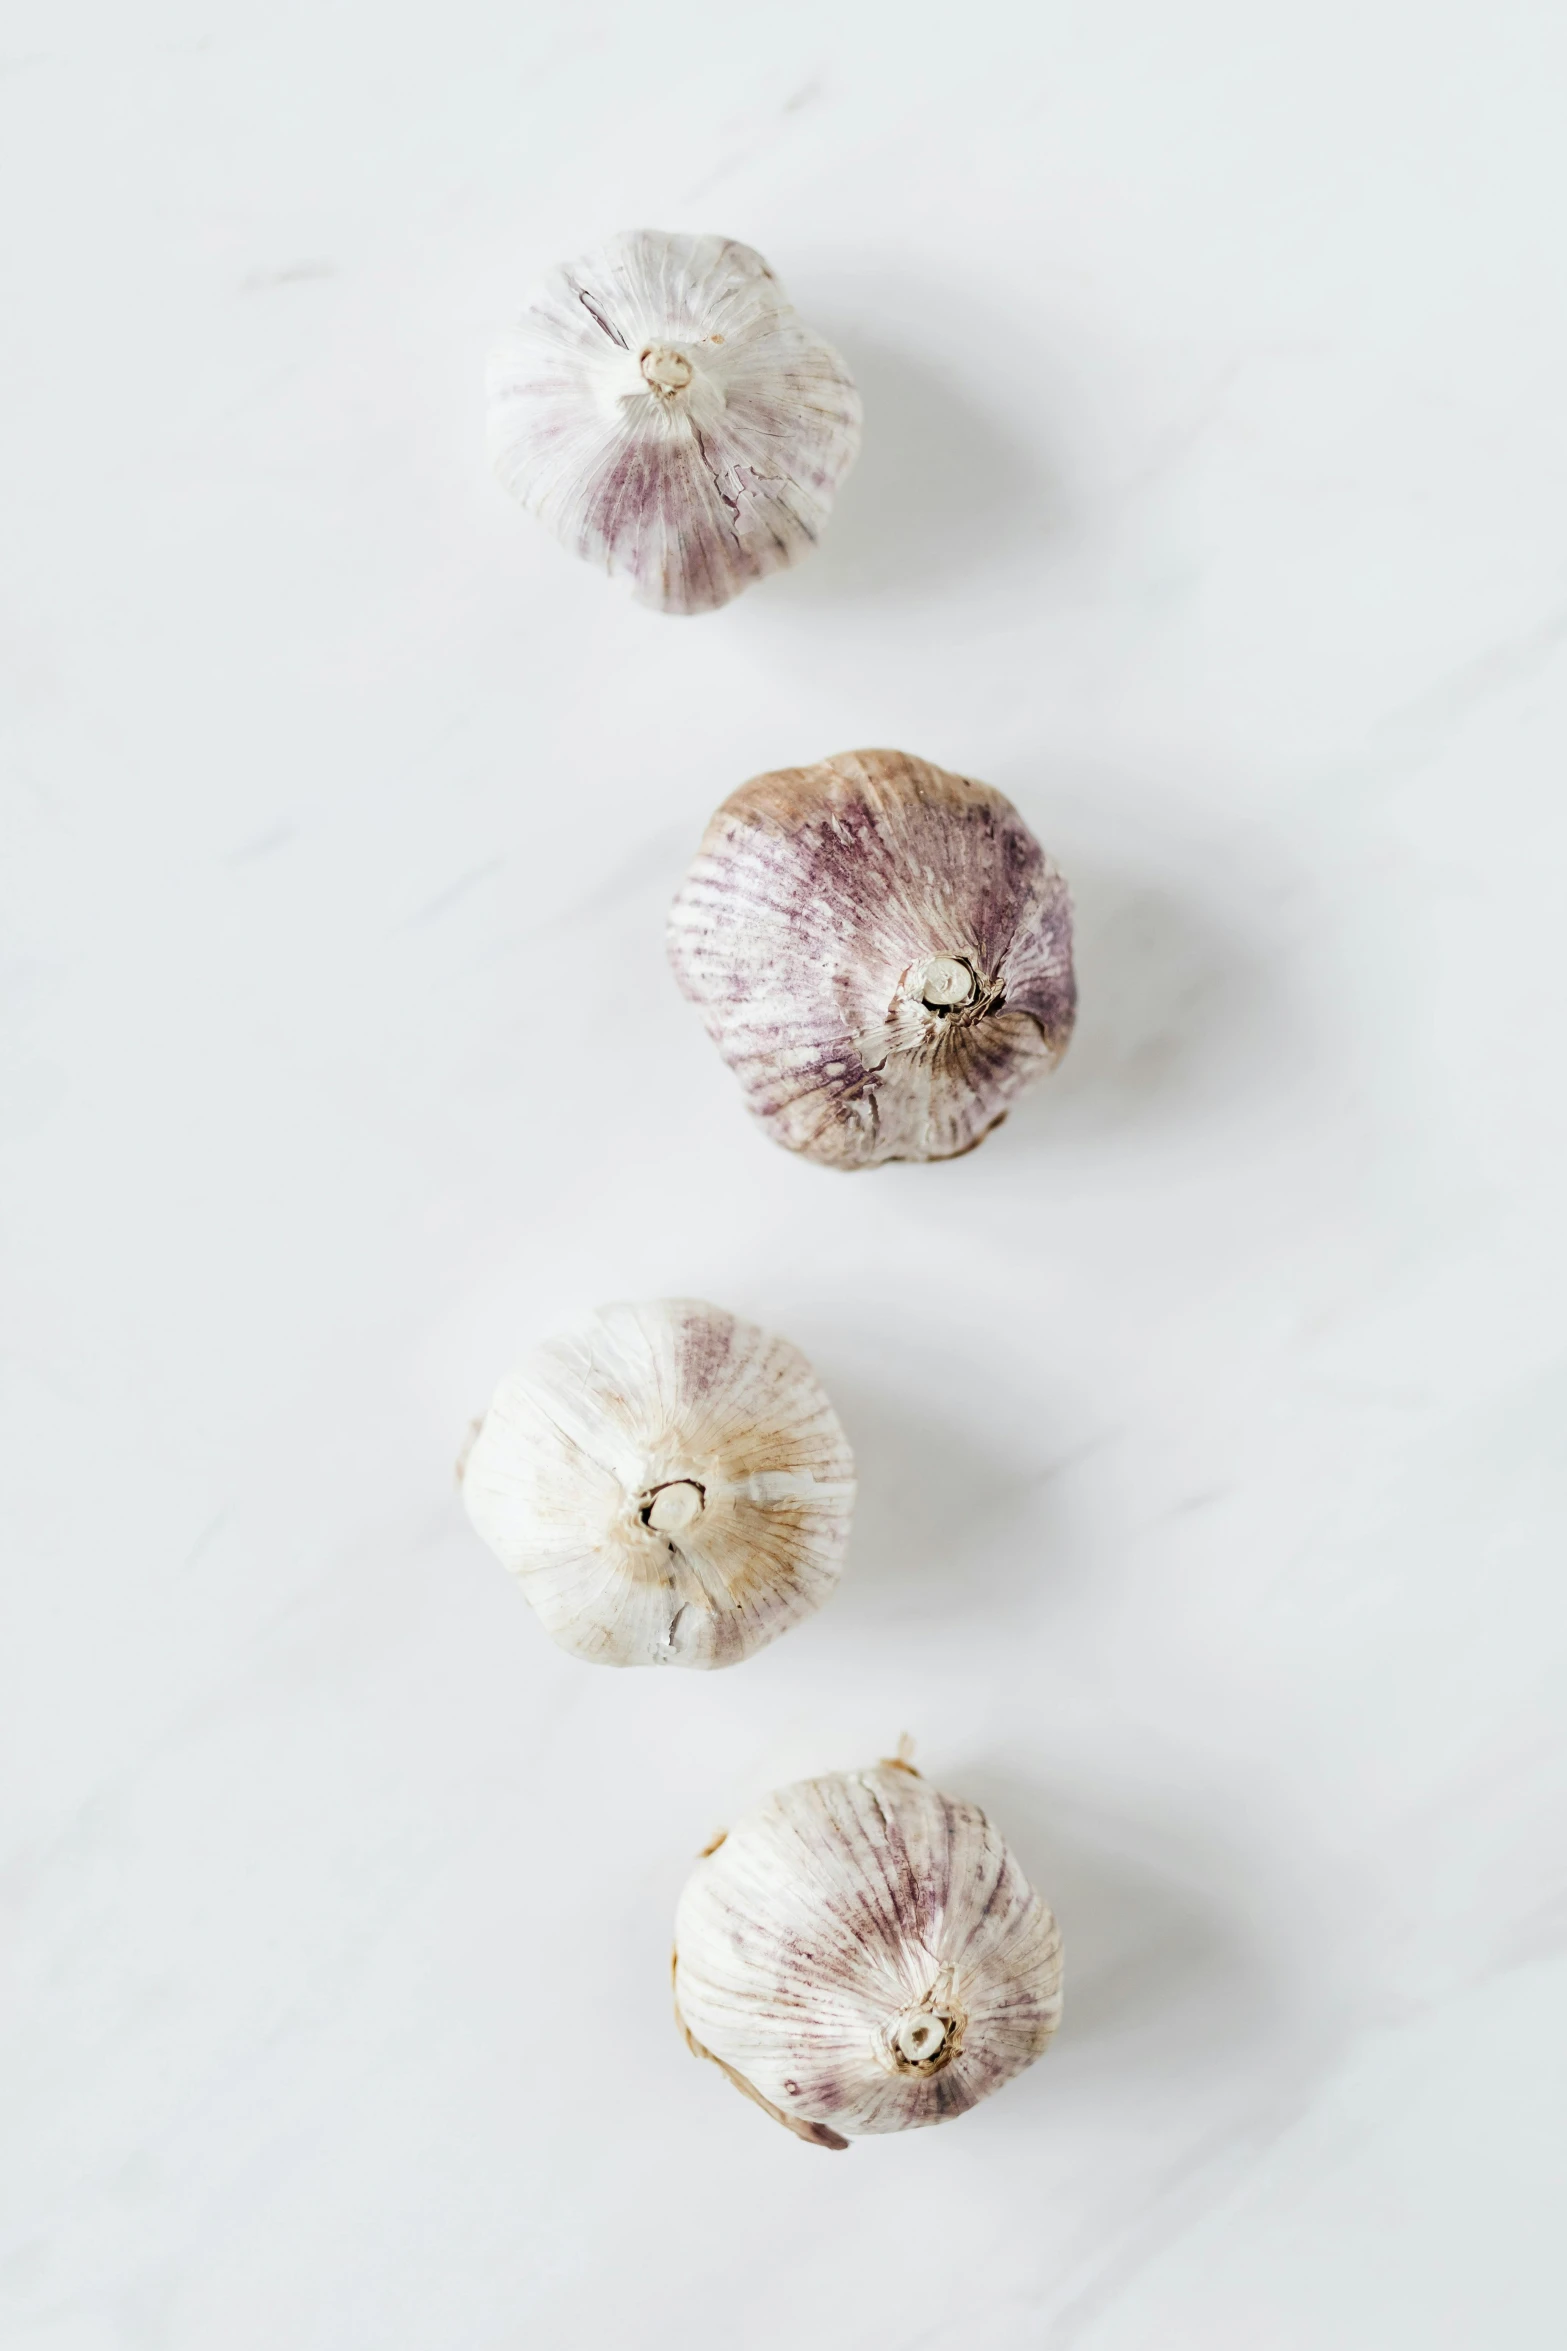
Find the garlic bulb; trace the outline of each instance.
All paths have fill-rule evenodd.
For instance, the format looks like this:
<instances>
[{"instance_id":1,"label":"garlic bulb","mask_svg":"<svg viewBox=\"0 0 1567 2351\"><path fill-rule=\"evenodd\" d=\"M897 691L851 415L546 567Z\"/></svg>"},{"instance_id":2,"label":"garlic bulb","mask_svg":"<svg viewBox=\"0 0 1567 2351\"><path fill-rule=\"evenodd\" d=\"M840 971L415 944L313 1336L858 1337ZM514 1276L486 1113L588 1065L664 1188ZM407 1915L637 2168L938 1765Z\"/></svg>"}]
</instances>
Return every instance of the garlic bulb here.
<instances>
[{"instance_id":1,"label":"garlic bulb","mask_svg":"<svg viewBox=\"0 0 1567 2351\"><path fill-rule=\"evenodd\" d=\"M605 1664L721 1667L748 1656L823 1603L841 1572L855 1490L852 1457L838 1418L801 1353L790 1344L699 1300L608 1306L540 1348L502 1382L460 1471L466 1507L477 1532L516 1576L549 1633L575 1655Z\"/></svg>"},{"instance_id":2,"label":"garlic bulb","mask_svg":"<svg viewBox=\"0 0 1567 2351\"><path fill-rule=\"evenodd\" d=\"M1050 2040L1061 2013L1061 1945L1054 1919L982 1812L931 1789L901 1756L871 1768L798 1783L775 1793L709 1847L683 1891L677 1915L674 1975L677 2016L695 2053L714 2059L743 2091L804 2139L841 2149L851 2136L898 2131L959 2115L1035 2061Z\"/></svg>"},{"instance_id":3,"label":"garlic bulb","mask_svg":"<svg viewBox=\"0 0 1567 2351\"><path fill-rule=\"evenodd\" d=\"M1003 1117L1022 1088L1057 1063L1070 1037L1076 1003L1068 888L1015 809L999 792L895 751L867 750L761 776L739 789L717 810L670 914L669 951L676 975L768 1131L786 1147L838 1168L952 1157L973 1148Z\"/></svg>"},{"instance_id":4,"label":"garlic bulb","mask_svg":"<svg viewBox=\"0 0 1567 2351\"><path fill-rule=\"evenodd\" d=\"M622 234L593 255L553 271L517 331L494 352L489 376L491 458L505 486L576 554L629 576L637 598L668 613L716 610L748 584L797 561L816 542L859 445L862 404L838 354L802 326L765 261L750 248L722 237L639 231Z\"/></svg>"}]
</instances>

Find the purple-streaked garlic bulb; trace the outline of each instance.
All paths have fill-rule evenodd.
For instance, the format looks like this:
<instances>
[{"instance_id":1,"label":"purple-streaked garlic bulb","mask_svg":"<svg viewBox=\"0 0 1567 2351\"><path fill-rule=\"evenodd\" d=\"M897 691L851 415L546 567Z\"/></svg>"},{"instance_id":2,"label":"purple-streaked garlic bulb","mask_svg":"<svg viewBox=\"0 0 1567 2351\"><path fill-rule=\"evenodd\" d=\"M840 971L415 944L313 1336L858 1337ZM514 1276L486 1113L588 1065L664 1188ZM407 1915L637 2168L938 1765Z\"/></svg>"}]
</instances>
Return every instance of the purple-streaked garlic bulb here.
<instances>
[{"instance_id":1,"label":"purple-streaked garlic bulb","mask_svg":"<svg viewBox=\"0 0 1567 2351\"><path fill-rule=\"evenodd\" d=\"M749 247L721 237L634 231L551 273L516 330L496 349L489 370L489 443L504 486L579 556L629 578L635 597L667 613L716 610L750 583L794 563L816 543L859 445L862 403L839 355L802 325L765 261Z\"/></svg>"},{"instance_id":2,"label":"purple-streaked garlic bulb","mask_svg":"<svg viewBox=\"0 0 1567 2351\"><path fill-rule=\"evenodd\" d=\"M669 952L676 975L766 1130L784 1146L837 1169L949 1158L970 1150L1003 1118L1023 1088L1056 1065L1071 1035L1076 1000L1068 887L1012 804L998 791L893 750L866 750L764 775L738 789L716 812L670 913Z\"/></svg>"},{"instance_id":3,"label":"purple-streaked garlic bulb","mask_svg":"<svg viewBox=\"0 0 1567 2351\"><path fill-rule=\"evenodd\" d=\"M900 1759L792 1785L776 1792L706 1850L683 1891L677 1912L674 1981L677 2016L694 2052L717 2062L739 2088L799 2136L841 2150L851 2137L916 2128L962 2114L1043 2054L1061 2011L1062 1945L1055 1920L983 1813L972 1804L943 1796Z\"/></svg>"},{"instance_id":4,"label":"purple-streaked garlic bulb","mask_svg":"<svg viewBox=\"0 0 1567 2351\"><path fill-rule=\"evenodd\" d=\"M842 1571L855 1492L853 1459L838 1417L798 1348L700 1300L607 1306L543 1345L502 1381L461 1468L464 1501L476 1531L517 1578L555 1641L588 1661L616 1665L722 1666L744 1659L822 1604Z\"/></svg>"}]
</instances>

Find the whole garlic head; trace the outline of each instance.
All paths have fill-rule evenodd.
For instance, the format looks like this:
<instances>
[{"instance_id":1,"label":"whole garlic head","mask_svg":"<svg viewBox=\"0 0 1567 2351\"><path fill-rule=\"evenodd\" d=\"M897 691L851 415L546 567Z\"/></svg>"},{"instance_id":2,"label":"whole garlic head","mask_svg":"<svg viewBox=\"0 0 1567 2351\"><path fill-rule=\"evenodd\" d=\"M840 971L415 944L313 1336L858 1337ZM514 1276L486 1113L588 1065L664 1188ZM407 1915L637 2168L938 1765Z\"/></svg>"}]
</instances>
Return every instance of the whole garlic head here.
<instances>
[{"instance_id":1,"label":"whole garlic head","mask_svg":"<svg viewBox=\"0 0 1567 2351\"><path fill-rule=\"evenodd\" d=\"M736 791L716 812L670 913L669 952L678 981L743 1087L750 1108L780 1144L839 1169L956 1156L974 1147L1003 1117L1022 1088L1056 1064L1070 1039L1076 1000L1068 887L1003 794L896 751L867 750L761 776Z\"/></svg>"},{"instance_id":2,"label":"whole garlic head","mask_svg":"<svg viewBox=\"0 0 1567 2351\"><path fill-rule=\"evenodd\" d=\"M489 372L489 440L493 461L504 485L576 554L629 577L636 597L668 613L716 610L752 582L794 563L816 542L860 443L861 399L840 357L801 324L765 261L750 248L725 238L635 231L552 273L517 330L496 349Z\"/></svg>"},{"instance_id":3,"label":"whole garlic head","mask_svg":"<svg viewBox=\"0 0 1567 2351\"><path fill-rule=\"evenodd\" d=\"M540 1348L502 1382L461 1469L464 1499L474 1528L511 1571L553 1638L581 1658L613 1665L723 1666L747 1657L823 1603L841 1573L855 1491L852 1456L840 1423L804 1357L793 1345L700 1300L607 1306Z\"/></svg>"},{"instance_id":4,"label":"whole garlic head","mask_svg":"<svg viewBox=\"0 0 1567 2351\"><path fill-rule=\"evenodd\" d=\"M795 1784L775 1793L708 1849L684 1889L677 1912L674 1976L677 2016L695 2053L713 2058L742 2090L803 2138L840 2149L854 2136L920 2127L962 2113L1031 2064L1045 2049L1060 2016L1062 1961L1056 1922L982 1812L936 1792L902 1760Z\"/></svg>"}]
</instances>

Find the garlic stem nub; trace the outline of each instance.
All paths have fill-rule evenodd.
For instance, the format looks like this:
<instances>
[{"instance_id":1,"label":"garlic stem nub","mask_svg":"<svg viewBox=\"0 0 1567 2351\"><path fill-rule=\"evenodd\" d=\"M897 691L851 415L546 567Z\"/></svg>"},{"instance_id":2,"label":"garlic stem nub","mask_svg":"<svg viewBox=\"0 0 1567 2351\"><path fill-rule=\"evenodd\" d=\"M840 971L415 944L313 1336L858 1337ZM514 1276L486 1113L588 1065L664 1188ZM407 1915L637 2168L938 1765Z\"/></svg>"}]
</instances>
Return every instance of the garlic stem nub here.
<instances>
[{"instance_id":1,"label":"garlic stem nub","mask_svg":"<svg viewBox=\"0 0 1567 2351\"><path fill-rule=\"evenodd\" d=\"M691 1526L701 1514L705 1506L705 1494L700 1484L692 1480L675 1480L657 1488L641 1511L643 1522L653 1531L666 1534L680 1532Z\"/></svg>"},{"instance_id":2,"label":"garlic stem nub","mask_svg":"<svg viewBox=\"0 0 1567 2351\"><path fill-rule=\"evenodd\" d=\"M668 344L654 343L647 346L641 354L640 367L643 378L654 391L667 396L683 390L691 383L694 372L692 362L683 352Z\"/></svg>"},{"instance_id":3,"label":"garlic stem nub","mask_svg":"<svg viewBox=\"0 0 1567 2351\"><path fill-rule=\"evenodd\" d=\"M952 1009L969 1001L976 990L976 977L970 965L959 957L943 954L934 957L926 964L919 986L920 1000L933 1009Z\"/></svg>"},{"instance_id":4,"label":"garlic stem nub","mask_svg":"<svg viewBox=\"0 0 1567 2351\"><path fill-rule=\"evenodd\" d=\"M902 2057L912 2064L927 2064L938 2057L947 2041L950 2027L947 2020L932 2012L920 2011L904 2017L900 2022L893 2036L895 2046Z\"/></svg>"}]
</instances>

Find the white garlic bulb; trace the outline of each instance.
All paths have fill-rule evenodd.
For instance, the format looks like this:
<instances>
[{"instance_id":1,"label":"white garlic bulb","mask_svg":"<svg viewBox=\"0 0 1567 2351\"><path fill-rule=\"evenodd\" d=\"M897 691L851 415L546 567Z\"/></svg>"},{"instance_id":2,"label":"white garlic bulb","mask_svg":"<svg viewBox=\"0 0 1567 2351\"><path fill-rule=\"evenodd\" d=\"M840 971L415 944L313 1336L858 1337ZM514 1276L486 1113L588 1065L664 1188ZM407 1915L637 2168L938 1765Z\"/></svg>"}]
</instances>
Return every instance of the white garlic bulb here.
<instances>
[{"instance_id":1,"label":"white garlic bulb","mask_svg":"<svg viewBox=\"0 0 1567 2351\"><path fill-rule=\"evenodd\" d=\"M489 440L502 483L574 552L628 578L638 599L672 614L715 610L752 582L796 562L817 540L860 443L861 399L840 357L801 324L765 261L748 247L721 237L641 231L622 234L594 254L553 271L517 330L494 352L489 373Z\"/></svg>"},{"instance_id":2,"label":"white garlic bulb","mask_svg":"<svg viewBox=\"0 0 1567 2351\"><path fill-rule=\"evenodd\" d=\"M1005 1115L1021 1088L1056 1065L1070 1038L1076 1004L1068 887L1010 802L999 792L895 751L867 750L761 776L737 790L716 812L670 913L669 954L677 977L766 1129L783 1145L835 1168L953 1157L973 1148Z\"/></svg>"},{"instance_id":3,"label":"white garlic bulb","mask_svg":"<svg viewBox=\"0 0 1567 2351\"><path fill-rule=\"evenodd\" d=\"M919 2127L962 2113L1031 2064L1051 2040L1061 2009L1061 1942L1053 1917L982 1812L929 1787L901 1757L872 1768L805 1781L776 1792L709 1847L684 1889L677 1912L674 1978L677 2016L695 2053L714 2059L741 2089L800 2136L840 2149L850 2137Z\"/></svg>"},{"instance_id":4,"label":"white garlic bulb","mask_svg":"<svg viewBox=\"0 0 1567 2351\"><path fill-rule=\"evenodd\" d=\"M553 1638L580 1657L605 1664L719 1667L744 1659L822 1604L841 1573L855 1491L852 1455L837 1416L802 1354L789 1343L700 1300L608 1306L539 1348L502 1382L461 1469L463 1493L472 1525L512 1572Z\"/></svg>"}]
</instances>

